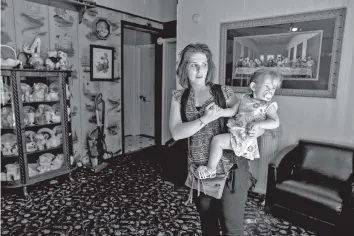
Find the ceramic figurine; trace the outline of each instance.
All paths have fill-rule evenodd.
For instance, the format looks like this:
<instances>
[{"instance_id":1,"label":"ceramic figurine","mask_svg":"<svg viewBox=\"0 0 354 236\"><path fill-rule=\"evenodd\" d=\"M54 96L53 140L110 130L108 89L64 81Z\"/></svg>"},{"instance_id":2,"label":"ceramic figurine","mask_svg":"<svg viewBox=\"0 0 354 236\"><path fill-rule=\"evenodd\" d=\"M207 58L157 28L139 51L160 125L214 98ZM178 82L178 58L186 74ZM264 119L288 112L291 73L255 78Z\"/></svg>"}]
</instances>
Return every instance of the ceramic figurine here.
<instances>
[{"instance_id":1,"label":"ceramic figurine","mask_svg":"<svg viewBox=\"0 0 354 236\"><path fill-rule=\"evenodd\" d=\"M56 135L53 132L51 136L47 141L46 144L47 149L48 148L53 148L57 147L62 144L62 134L60 133Z\"/></svg>"},{"instance_id":2,"label":"ceramic figurine","mask_svg":"<svg viewBox=\"0 0 354 236\"><path fill-rule=\"evenodd\" d=\"M56 64L56 69L64 70L68 70L70 66L70 62L68 58L67 54L61 51L58 51L58 56L60 59Z\"/></svg>"},{"instance_id":3,"label":"ceramic figurine","mask_svg":"<svg viewBox=\"0 0 354 236\"><path fill-rule=\"evenodd\" d=\"M39 37L36 37L33 42L31 46L30 46L25 43L23 47L23 51L26 53L31 54L31 59L30 57L29 63L36 69L43 69L43 60L40 56L40 49L41 41Z\"/></svg>"},{"instance_id":4,"label":"ceramic figurine","mask_svg":"<svg viewBox=\"0 0 354 236\"><path fill-rule=\"evenodd\" d=\"M40 133L38 133L35 135L35 139L36 145L39 151L40 150L44 150L45 145L47 141L47 139L44 134Z\"/></svg>"},{"instance_id":5,"label":"ceramic figurine","mask_svg":"<svg viewBox=\"0 0 354 236\"><path fill-rule=\"evenodd\" d=\"M16 180L20 179L20 175L19 170L20 169L18 164L8 164L5 166L6 170L6 176L8 181L12 180Z\"/></svg>"},{"instance_id":6,"label":"ceramic figurine","mask_svg":"<svg viewBox=\"0 0 354 236\"><path fill-rule=\"evenodd\" d=\"M54 50L53 51L49 51L47 52L48 56L48 57L45 62L47 70L52 70L56 69L56 66L59 61L62 58L58 57L58 52Z\"/></svg>"},{"instance_id":7,"label":"ceramic figurine","mask_svg":"<svg viewBox=\"0 0 354 236\"><path fill-rule=\"evenodd\" d=\"M34 101L44 101L45 99L45 90L42 85L38 83L34 83L33 87L33 91L32 96L33 94Z\"/></svg>"}]
</instances>

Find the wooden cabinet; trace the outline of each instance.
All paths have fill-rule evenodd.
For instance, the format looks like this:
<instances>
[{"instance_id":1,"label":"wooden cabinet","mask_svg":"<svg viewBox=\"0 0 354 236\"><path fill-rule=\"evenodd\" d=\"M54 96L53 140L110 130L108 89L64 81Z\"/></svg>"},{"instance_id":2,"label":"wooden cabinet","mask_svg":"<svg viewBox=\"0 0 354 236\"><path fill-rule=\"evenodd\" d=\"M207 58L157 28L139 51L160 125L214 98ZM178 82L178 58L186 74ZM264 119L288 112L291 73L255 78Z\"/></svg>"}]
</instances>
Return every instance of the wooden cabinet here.
<instances>
[{"instance_id":1,"label":"wooden cabinet","mask_svg":"<svg viewBox=\"0 0 354 236\"><path fill-rule=\"evenodd\" d=\"M28 196L26 186L34 184L38 182L66 174L70 174L75 167L73 162L70 117L70 104L68 88L68 81L71 71L19 70L16 69L6 70L1 69L1 117L1 186L4 188L12 188L23 187L24 195Z\"/></svg>"}]
</instances>

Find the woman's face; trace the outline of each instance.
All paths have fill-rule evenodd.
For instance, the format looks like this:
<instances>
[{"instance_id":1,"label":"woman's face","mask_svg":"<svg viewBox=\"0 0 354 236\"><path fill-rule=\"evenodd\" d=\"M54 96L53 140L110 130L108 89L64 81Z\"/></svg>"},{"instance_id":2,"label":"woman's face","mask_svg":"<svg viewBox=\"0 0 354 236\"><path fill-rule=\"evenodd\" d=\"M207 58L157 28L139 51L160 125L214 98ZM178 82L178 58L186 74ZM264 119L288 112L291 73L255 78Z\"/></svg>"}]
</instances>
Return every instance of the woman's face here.
<instances>
[{"instance_id":1,"label":"woman's face","mask_svg":"<svg viewBox=\"0 0 354 236\"><path fill-rule=\"evenodd\" d=\"M207 56L203 53L198 52L190 54L189 59L189 63L188 61L187 67L189 82L196 85L205 84L205 80L208 72L208 63Z\"/></svg>"}]
</instances>

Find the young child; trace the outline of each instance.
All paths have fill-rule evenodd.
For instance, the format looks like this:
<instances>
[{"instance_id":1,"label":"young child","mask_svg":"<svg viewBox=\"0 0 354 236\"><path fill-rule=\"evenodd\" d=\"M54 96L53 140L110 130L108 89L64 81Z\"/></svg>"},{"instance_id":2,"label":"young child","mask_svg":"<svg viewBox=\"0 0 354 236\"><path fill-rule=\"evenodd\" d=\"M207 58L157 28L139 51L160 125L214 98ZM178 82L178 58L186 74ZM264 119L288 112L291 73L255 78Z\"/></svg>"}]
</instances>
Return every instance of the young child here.
<instances>
[{"instance_id":1,"label":"young child","mask_svg":"<svg viewBox=\"0 0 354 236\"><path fill-rule=\"evenodd\" d=\"M249 131L259 128L266 129L276 129L279 125L279 120L277 112L277 103L271 101L276 89L280 88L282 81L282 76L274 70L264 68L256 71L250 78L250 88L253 92L250 94L245 94L240 101L230 108L222 109L219 111L221 117L233 117L228 120L229 133L217 135L213 137L211 144L209 160L207 166L199 166L195 172L196 178L203 179L212 178L216 177L216 167L222 156L224 148L225 149L233 150L237 156L241 156L250 160L253 160L260 157L258 148L257 139L253 137L249 133Z\"/></svg>"}]
</instances>

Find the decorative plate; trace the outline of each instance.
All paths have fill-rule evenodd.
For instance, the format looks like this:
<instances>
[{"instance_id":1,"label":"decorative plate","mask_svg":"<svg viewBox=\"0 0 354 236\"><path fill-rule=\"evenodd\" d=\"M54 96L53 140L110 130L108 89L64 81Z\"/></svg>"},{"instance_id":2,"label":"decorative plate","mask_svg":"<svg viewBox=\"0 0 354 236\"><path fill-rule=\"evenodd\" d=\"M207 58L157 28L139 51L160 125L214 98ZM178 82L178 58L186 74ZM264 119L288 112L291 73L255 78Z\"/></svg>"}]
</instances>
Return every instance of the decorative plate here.
<instances>
[{"instance_id":1,"label":"decorative plate","mask_svg":"<svg viewBox=\"0 0 354 236\"><path fill-rule=\"evenodd\" d=\"M60 89L60 87L58 81L54 81L56 82L51 83L48 88L49 88L49 93L59 93Z\"/></svg>"},{"instance_id":2,"label":"decorative plate","mask_svg":"<svg viewBox=\"0 0 354 236\"><path fill-rule=\"evenodd\" d=\"M34 83L33 88L33 90L39 90L44 89L44 93L47 94L48 92L48 86L46 84L42 83Z\"/></svg>"},{"instance_id":3,"label":"decorative plate","mask_svg":"<svg viewBox=\"0 0 354 236\"><path fill-rule=\"evenodd\" d=\"M52 129L52 132L56 137L57 135L62 133L62 126L56 126Z\"/></svg>"},{"instance_id":4,"label":"decorative plate","mask_svg":"<svg viewBox=\"0 0 354 236\"><path fill-rule=\"evenodd\" d=\"M51 132L53 132L51 129L47 128L43 128L39 130L38 129L37 133L40 134L42 133L45 137L47 133L47 135L48 135L46 139L48 140L52 135L53 133Z\"/></svg>"},{"instance_id":5,"label":"decorative plate","mask_svg":"<svg viewBox=\"0 0 354 236\"><path fill-rule=\"evenodd\" d=\"M26 83L22 83L20 84L21 88L22 94L24 94L28 93L30 95L32 93L32 89L30 85Z\"/></svg>"}]
</instances>

